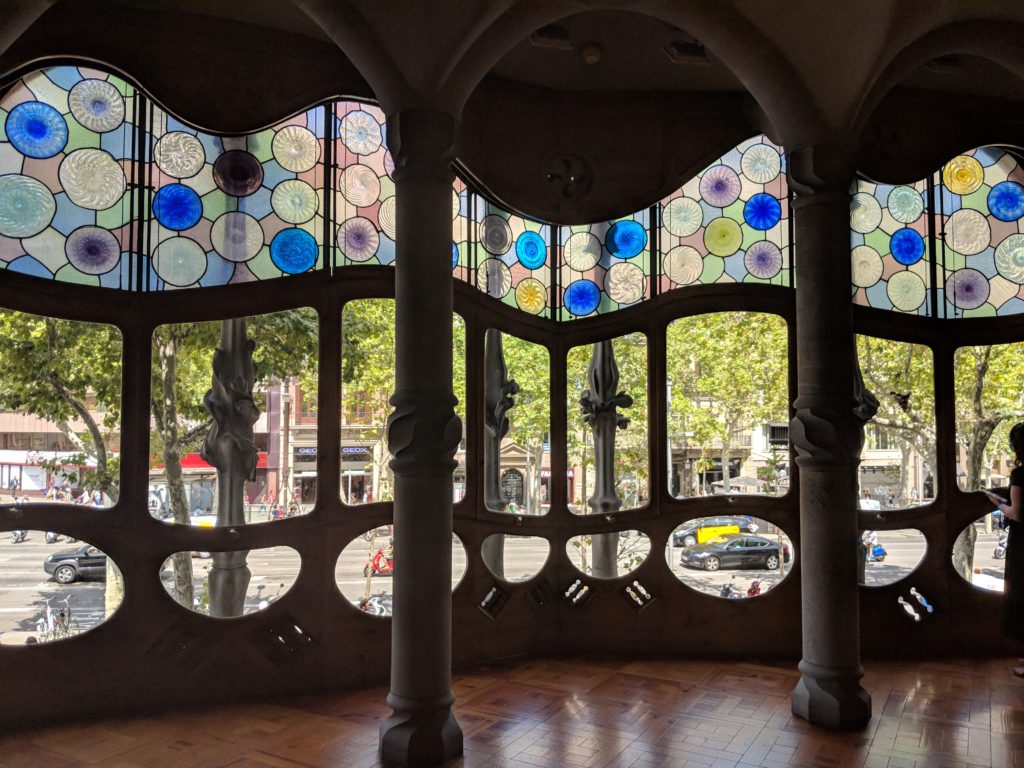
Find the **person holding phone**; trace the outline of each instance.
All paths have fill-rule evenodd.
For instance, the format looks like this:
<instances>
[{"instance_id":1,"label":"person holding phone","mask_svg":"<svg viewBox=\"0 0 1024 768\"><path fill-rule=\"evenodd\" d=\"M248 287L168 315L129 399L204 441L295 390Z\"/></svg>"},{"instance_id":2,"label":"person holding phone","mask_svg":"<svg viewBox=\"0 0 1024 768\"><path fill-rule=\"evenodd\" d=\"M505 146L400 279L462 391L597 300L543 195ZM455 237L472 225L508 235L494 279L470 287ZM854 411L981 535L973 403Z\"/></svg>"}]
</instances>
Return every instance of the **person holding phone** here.
<instances>
[{"instance_id":1,"label":"person holding phone","mask_svg":"<svg viewBox=\"0 0 1024 768\"><path fill-rule=\"evenodd\" d=\"M986 489L985 494L1003 514L1008 530L1005 565L1003 635L1024 644L1024 530L1021 525L1022 515L1024 511L1024 422L1019 422L1011 428L1009 437L1010 447L1014 454L1014 467L1010 473L1009 500L1000 495ZM1013 671L1014 675L1024 678L1024 660L1019 660Z\"/></svg>"}]
</instances>

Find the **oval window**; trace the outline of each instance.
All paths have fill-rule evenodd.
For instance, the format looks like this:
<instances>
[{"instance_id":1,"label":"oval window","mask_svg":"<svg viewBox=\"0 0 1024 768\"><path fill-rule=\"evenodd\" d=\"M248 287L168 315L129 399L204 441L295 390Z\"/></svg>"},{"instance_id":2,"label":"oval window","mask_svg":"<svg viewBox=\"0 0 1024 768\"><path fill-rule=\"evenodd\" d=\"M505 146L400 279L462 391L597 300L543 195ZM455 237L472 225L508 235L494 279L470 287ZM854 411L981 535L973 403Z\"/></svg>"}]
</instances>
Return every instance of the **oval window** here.
<instances>
[{"instance_id":1,"label":"oval window","mask_svg":"<svg viewBox=\"0 0 1024 768\"><path fill-rule=\"evenodd\" d=\"M572 537L566 543L566 551L572 564L585 575L595 578L613 579L627 575L638 568L646 559L650 551L650 541L647 535L635 530L598 534L588 534Z\"/></svg>"},{"instance_id":2,"label":"oval window","mask_svg":"<svg viewBox=\"0 0 1024 768\"><path fill-rule=\"evenodd\" d=\"M880 531L861 531L862 552L865 560L864 577L861 583L869 587L879 587L895 583L909 576L923 560L927 550L927 542L923 533L916 529L900 529Z\"/></svg>"},{"instance_id":3,"label":"oval window","mask_svg":"<svg viewBox=\"0 0 1024 768\"><path fill-rule=\"evenodd\" d=\"M63 534L33 530L3 532L0 538L0 581L8 592L0 619L0 644L11 645L45 643L74 637L104 622L121 604L123 597L123 580L117 565L95 546Z\"/></svg>"},{"instance_id":4,"label":"oval window","mask_svg":"<svg viewBox=\"0 0 1024 768\"><path fill-rule=\"evenodd\" d=\"M484 563L495 577L510 582L524 582L536 576L546 563L550 552L550 544L547 539L540 537L494 534L485 539L482 549Z\"/></svg>"},{"instance_id":5,"label":"oval window","mask_svg":"<svg viewBox=\"0 0 1024 768\"><path fill-rule=\"evenodd\" d=\"M400 559L392 547L393 540L385 527L368 531L354 539L343 549L336 563L335 578L339 591L356 607L372 615L390 616L393 596L393 569ZM453 591L462 579L467 569L467 559L464 546L458 536L452 535L452 587Z\"/></svg>"},{"instance_id":6,"label":"oval window","mask_svg":"<svg viewBox=\"0 0 1024 768\"><path fill-rule=\"evenodd\" d=\"M301 565L301 558L293 548L278 546L240 552L211 553L205 552L176 552L163 562L159 576L165 589L175 601L195 612L222 618L240 617L265 609L284 596L296 581ZM227 593L234 585L228 585L223 594L219 594L216 580L211 584L210 575L218 565L216 561L220 555L232 556L245 562L250 572L249 580L236 586L245 595L232 601ZM236 561L220 565L237 565Z\"/></svg>"},{"instance_id":7,"label":"oval window","mask_svg":"<svg viewBox=\"0 0 1024 768\"><path fill-rule=\"evenodd\" d=\"M976 587L992 591L1004 592L1004 582L1006 546L1006 532L1002 527L1002 521L999 516L985 515L963 530L954 542L952 556L953 567L961 577Z\"/></svg>"},{"instance_id":8,"label":"oval window","mask_svg":"<svg viewBox=\"0 0 1024 768\"><path fill-rule=\"evenodd\" d=\"M687 586L705 594L732 599L760 596L776 586L792 569L796 551L788 535L766 520L745 516L717 516L689 520L673 531L666 546L666 559L674 574Z\"/></svg>"}]
</instances>

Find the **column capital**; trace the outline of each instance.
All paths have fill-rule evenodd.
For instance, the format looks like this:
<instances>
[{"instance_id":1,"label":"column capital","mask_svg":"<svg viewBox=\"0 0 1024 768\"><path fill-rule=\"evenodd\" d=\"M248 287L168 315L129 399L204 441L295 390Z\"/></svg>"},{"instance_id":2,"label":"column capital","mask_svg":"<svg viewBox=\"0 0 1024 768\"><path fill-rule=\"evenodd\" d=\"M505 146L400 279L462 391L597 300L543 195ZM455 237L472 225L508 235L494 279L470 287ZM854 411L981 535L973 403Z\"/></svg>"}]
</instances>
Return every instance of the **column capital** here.
<instances>
[{"instance_id":1,"label":"column capital","mask_svg":"<svg viewBox=\"0 0 1024 768\"><path fill-rule=\"evenodd\" d=\"M450 184L454 177L451 164L455 156L455 144L458 128L456 117L444 111L425 108L397 110L388 115L387 123L389 148L395 163L393 178L397 181L408 179L431 179Z\"/></svg>"},{"instance_id":2,"label":"column capital","mask_svg":"<svg viewBox=\"0 0 1024 768\"><path fill-rule=\"evenodd\" d=\"M454 411L456 399L449 390L398 390L389 401L395 408L387 420L388 447L394 457L389 465L396 475L409 477L450 475L457 465L454 458L462 433L461 421Z\"/></svg>"},{"instance_id":3,"label":"column capital","mask_svg":"<svg viewBox=\"0 0 1024 768\"><path fill-rule=\"evenodd\" d=\"M850 187L855 177L857 161L853 147L841 144L821 144L802 147L792 151L787 151L788 175L789 184L797 194L794 203L794 207L848 197Z\"/></svg>"}]
</instances>

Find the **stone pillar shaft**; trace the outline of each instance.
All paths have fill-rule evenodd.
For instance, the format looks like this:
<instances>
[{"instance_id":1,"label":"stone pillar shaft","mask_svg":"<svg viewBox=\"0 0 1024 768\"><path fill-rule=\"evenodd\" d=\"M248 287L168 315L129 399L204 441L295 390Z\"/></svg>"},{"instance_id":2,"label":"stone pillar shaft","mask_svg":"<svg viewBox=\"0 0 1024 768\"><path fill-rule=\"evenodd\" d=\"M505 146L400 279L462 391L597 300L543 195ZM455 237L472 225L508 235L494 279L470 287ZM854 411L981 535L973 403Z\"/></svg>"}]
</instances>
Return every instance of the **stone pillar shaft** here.
<instances>
[{"instance_id":1,"label":"stone pillar shaft","mask_svg":"<svg viewBox=\"0 0 1024 768\"><path fill-rule=\"evenodd\" d=\"M390 115L389 138L395 161L397 250L395 271L396 317L396 391L390 402L396 408L388 420L388 438L395 478L394 522L395 554L390 704L395 713L381 725L381 756L387 765L440 765L462 753L462 734L451 712L451 562L454 453L461 437L461 423L455 414L452 387L451 171L455 132L453 117L437 112L418 110Z\"/></svg>"},{"instance_id":2,"label":"stone pillar shaft","mask_svg":"<svg viewBox=\"0 0 1024 768\"><path fill-rule=\"evenodd\" d=\"M795 189L796 293L798 392L791 432L800 471L800 488L803 656L800 666L802 677L793 695L793 712L817 725L840 728L862 727L870 718L870 697L860 686L859 596L857 578L857 472L863 425L856 415L855 344L852 328L849 222L850 191L854 171L847 152L837 147L810 147L790 155L790 181Z\"/></svg>"}]
</instances>

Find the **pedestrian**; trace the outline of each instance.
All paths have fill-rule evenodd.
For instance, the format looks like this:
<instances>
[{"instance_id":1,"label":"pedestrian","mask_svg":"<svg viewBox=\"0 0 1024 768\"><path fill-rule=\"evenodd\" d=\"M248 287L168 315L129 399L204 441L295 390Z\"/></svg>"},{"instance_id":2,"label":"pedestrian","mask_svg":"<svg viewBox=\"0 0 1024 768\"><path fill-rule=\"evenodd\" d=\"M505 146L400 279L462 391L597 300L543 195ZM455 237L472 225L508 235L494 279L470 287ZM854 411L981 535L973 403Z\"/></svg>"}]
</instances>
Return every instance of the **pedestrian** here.
<instances>
[{"instance_id":1,"label":"pedestrian","mask_svg":"<svg viewBox=\"0 0 1024 768\"><path fill-rule=\"evenodd\" d=\"M983 491L1003 514L1009 529L1004 568L1003 618L1002 627L1004 636L1024 645L1024 529L1021 524L1024 511L1024 422L1019 422L1011 428L1009 437L1014 466L1010 473L1009 502L993 492ZM1015 676L1024 678L1024 659L1018 659L1018 664L1011 669Z\"/></svg>"}]
</instances>

